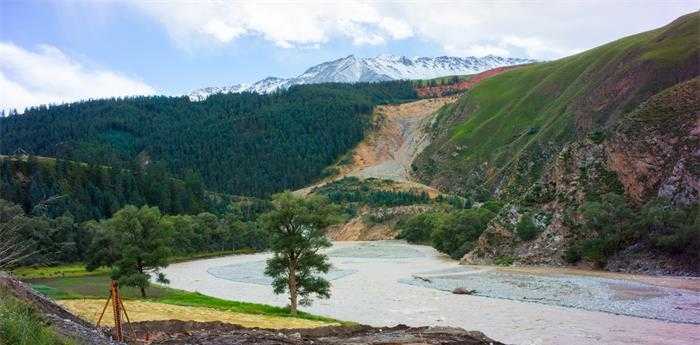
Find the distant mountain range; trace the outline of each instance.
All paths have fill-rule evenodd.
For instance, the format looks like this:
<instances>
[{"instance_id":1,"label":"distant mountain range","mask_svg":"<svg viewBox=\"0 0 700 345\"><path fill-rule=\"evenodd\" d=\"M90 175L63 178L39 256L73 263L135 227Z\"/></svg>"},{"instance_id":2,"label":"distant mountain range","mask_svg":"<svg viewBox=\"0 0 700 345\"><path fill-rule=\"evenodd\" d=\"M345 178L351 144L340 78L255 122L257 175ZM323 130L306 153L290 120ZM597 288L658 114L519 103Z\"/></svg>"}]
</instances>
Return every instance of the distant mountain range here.
<instances>
[{"instance_id":1,"label":"distant mountain range","mask_svg":"<svg viewBox=\"0 0 700 345\"><path fill-rule=\"evenodd\" d=\"M215 93L227 93L246 92L268 93L281 89L286 89L293 85L333 82L372 82L405 79L427 79L452 75L461 75L477 73L497 67L514 65L535 62L535 60L519 58L509 58L490 55L483 57L451 57L447 56L407 58L402 56L384 55L368 58L359 58L351 55L344 58L322 63L308 69L298 77L286 78L269 77L251 84L240 84L218 87L207 87L193 91L187 96L194 101L200 101Z\"/></svg>"}]
</instances>

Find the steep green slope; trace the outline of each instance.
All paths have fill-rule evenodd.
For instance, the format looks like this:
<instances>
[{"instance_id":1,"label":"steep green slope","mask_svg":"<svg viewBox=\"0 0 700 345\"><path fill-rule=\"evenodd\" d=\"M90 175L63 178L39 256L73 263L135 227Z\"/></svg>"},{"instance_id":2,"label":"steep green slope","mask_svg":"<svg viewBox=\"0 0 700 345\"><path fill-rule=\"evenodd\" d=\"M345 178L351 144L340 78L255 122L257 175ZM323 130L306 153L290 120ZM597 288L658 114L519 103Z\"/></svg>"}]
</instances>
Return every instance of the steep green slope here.
<instances>
[{"instance_id":1,"label":"steep green slope","mask_svg":"<svg viewBox=\"0 0 700 345\"><path fill-rule=\"evenodd\" d=\"M144 97L98 100L30 109L23 114L0 118L0 154L13 154L19 149L35 155L64 158L84 162L130 168L137 162L141 167L158 161L177 177L184 177L189 170L198 173L207 189L226 193L260 196L283 190L304 186L320 176L324 168L362 139L375 105L384 103L414 99L416 95L410 82L387 82L368 84L325 84L297 86L287 91L270 95L244 94L216 94L201 102L191 102L185 97Z\"/></svg>"},{"instance_id":2,"label":"steep green slope","mask_svg":"<svg viewBox=\"0 0 700 345\"><path fill-rule=\"evenodd\" d=\"M551 62L524 66L488 79L477 85L456 103L441 112L433 126L434 140L413 164L416 174L425 183L458 193L479 195L493 192L507 198L520 195L541 177L546 167L567 143L590 136L604 137L621 115L632 110L653 95L669 87L700 75L700 15L693 13L682 17L662 28L627 37L579 54Z\"/></svg>"}]
</instances>

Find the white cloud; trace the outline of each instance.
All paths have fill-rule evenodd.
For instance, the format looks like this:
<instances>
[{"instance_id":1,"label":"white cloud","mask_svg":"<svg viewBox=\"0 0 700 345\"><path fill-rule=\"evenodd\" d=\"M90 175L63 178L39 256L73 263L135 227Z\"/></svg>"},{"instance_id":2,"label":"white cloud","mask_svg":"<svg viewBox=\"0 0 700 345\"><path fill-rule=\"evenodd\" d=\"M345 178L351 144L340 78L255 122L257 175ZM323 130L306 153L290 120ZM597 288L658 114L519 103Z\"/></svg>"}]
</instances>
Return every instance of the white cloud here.
<instances>
[{"instance_id":1,"label":"white cloud","mask_svg":"<svg viewBox=\"0 0 700 345\"><path fill-rule=\"evenodd\" d=\"M153 94L155 90L150 86L140 81L132 79L109 70L88 68L76 60L68 56L55 47L41 44L35 52L29 51L8 42L0 42L0 109L16 109L20 111L29 106L44 104L61 103L94 98L102 98L116 96Z\"/></svg>"},{"instance_id":2,"label":"white cloud","mask_svg":"<svg viewBox=\"0 0 700 345\"><path fill-rule=\"evenodd\" d=\"M226 44L245 36L258 36L283 48L302 48L322 45L335 38L348 39L356 45L379 45L394 40L414 38L438 44L446 54L471 55L514 55L542 59L553 59L596 46L620 37L664 25L679 15L697 10L697 0L595 1L561 1L557 2L531 1L526 2L473 0L467 1L423 1L409 2L348 0L335 2L317 1L269 2L220 1L198 2L183 1L155 2L133 0L132 4L163 24L171 36L180 47L192 51L208 42Z\"/></svg>"},{"instance_id":3,"label":"white cloud","mask_svg":"<svg viewBox=\"0 0 700 345\"><path fill-rule=\"evenodd\" d=\"M180 47L193 51L203 40L209 40L222 44L228 43L244 35L258 35L282 48L301 47L328 42L331 37L338 36L348 38L355 44L382 44L388 39L404 39L412 36L413 32L410 25L396 16L383 13L372 3L351 0L335 2L267 2L263 1L249 2L236 1L226 2L194 2L182 1L160 2L134 1L133 5L155 18L165 26L171 36Z\"/></svg>"}]
</instances>

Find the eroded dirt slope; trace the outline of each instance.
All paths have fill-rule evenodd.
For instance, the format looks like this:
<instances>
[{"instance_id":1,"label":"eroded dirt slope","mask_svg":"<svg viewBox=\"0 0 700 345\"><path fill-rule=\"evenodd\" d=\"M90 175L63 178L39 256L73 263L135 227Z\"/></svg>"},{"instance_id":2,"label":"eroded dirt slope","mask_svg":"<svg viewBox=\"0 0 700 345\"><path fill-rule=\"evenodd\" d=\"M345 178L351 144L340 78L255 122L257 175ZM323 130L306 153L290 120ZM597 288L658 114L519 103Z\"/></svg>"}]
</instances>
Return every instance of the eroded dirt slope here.
<instances>
[{"instance_id":1,"label":"eroded dirt slope","mask_svg":"<svg viewBox=\"0 0 700 345\"><path fill-rule=\"evenodd\" d=\"M379 128L356 147L352 156L352 164L346 167L346 174L366 178L370 177L402 181L411 181L410 174L410 167L413 160L428 143L428 138L423 130L424 125L431 115L444 105L455 101L457 97L443 97L441 98L425 99L413 102L396 105L390 105L378 107L376 116L380 119Z\"/></svg>"},{"instance_id":2,"label":"eroded dirt slope","mask_svg":"<svg viewBox=\"0 0 700 345\"><path fill-rule=\"evenodd\" d=\"M437 190L413 181L410 175L411 164L415 158L429 142L429 138L423 129L425 125L436 111L446 104L457 101L457 96L426 99L395 105L386 105L377 107L374 114L375 122L375 129L359 144L353 149L349 163L338 166L338 174L296 192L305 195L311 193L315 189L328 183L349 176L356 176L362 178L374 178L387 179L405 183L407 188L416 188L425 189L432 198L438 194Z\"/></svg>"}]
</instances>

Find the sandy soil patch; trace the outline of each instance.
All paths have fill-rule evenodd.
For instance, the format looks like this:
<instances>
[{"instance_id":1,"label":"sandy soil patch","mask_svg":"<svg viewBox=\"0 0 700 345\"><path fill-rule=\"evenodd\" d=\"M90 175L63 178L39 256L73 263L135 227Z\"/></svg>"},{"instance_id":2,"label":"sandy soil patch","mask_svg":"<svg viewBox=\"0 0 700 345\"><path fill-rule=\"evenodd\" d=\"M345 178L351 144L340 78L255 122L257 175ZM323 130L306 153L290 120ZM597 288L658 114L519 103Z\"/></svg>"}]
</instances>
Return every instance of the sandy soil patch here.
<instances>
[{"instance_id":1,"label":"sandy soil patch","mask_svg":"<svg viewBox=\"0 0 700 345\"><path fill-rule=\"evenodd\" d=\"M366 224L360 215L352 219L348 222L344 224L334 226L329 229L327 233L327 237L334 241L371 241L393 239L398 235L398 230L391 226L384 224Z\"/></svg>"},{"instance_id":2,"label":"sandy soil patch","mask_svg":"<svg viewBox=\"0 0 700 345\"><path fill-rule=\"evenodd\" d=\"M311 328L331 325L323 322L286 317L282 317L231 312L201 307L187 307L153 302L128 300L123 303L131 321L135 322L142 321L171 320L196 321L202 322L217 321L249 327L260 327L276 329L293 328ZM75 300L61 300L56 302L88 322L95 323L105 304L105 299L77 299ZM102 324L113 326L112 308L110 306L105 313Z\"/></svg>"}]
</instances>

